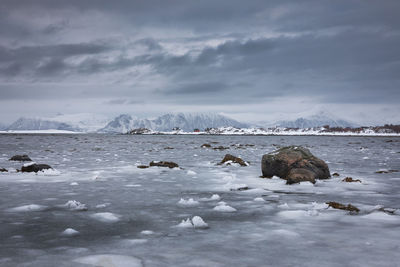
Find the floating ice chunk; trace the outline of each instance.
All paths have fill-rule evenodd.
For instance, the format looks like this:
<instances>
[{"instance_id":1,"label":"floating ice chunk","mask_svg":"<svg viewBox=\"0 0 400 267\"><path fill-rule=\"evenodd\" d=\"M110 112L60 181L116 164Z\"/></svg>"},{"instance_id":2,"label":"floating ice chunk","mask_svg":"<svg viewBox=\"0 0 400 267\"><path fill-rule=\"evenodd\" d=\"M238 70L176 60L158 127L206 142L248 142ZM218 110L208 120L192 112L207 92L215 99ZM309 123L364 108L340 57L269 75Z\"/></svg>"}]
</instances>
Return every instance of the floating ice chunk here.
<instances>
[{"instance_id":1,"label":"floating ice chunk","mask_svg":"<svg viewBox=\"0 0 400 267\"><path fill-rule=\"evenodd\" d=\"M70 200L62 206L70 210L79 211L84 211L88 210L88 209L85 204L80 203L79 201L74 200Z\"/></svg>"},{"instance_id":2,"label":"floating ice chunk","mask_svg":"<svg viewBox=\"0 0 400 267\"><path fill-rule=\"evenodd\" d=\"M195 216L191 219L189 218L182 220L182 222L175 227L184 228L196 228L203 229L208 228L208 224L204 222L204 220L199 216Z\"/></svg>"},{"instance_id":3,"label":"floating ice chunk","mask_svg":"<svg viewBox=\"0 0 400 267\"><path fill-rule=\"evenodd\" d=\"M187 220L184 219L180 222L182 223L180 223L175 227L184 228L192 228L193 226L192 222L191 222L190 218L185 219Z\"/></svg>"},{"instance_id":4,"label":"floating ice chunk","mask_svg":"<svg viewBox=\"0 0 400 267\"><path fill-rule=\"evenodd\" d=\"M154 234L154 232L150 230L145 230L141 231L141 234L144 235L150 235Z\"/></svg>"},{"instance_id":5,"label":"floating ice chunk","mask_svg":"<svg viewBox=\"0 0 400 267\"><path fill-rule=\"evenodd\" d=\"M260 197L256 197L255 199L254 197L254 201L259 202L265 202L264 198Z\"/></svg>"},{"instance_id":6,"label":"floating ice chunk","mask_svg":"<svg viewBox=\"0 0 400 267\"><path fill-rule=\"evenodd\" d=\"M125 185L125 187L140 187L143 185L137 184L129 184Z\"/></svg>"},{"instance_id":7,"label":"floating ice chunk","mask_svg":"<svg viewBox=\"0 0 400 267\"><path fill-rule=\"evenodd\" d=\"M285 209L289 209L289 205L287 203L283 203L285 204L278 205L278 208Z\"/></svg>"},{"instance_id":8,"label":"floating ice chunk","mask_svg":"<svg viewBox=\"0 0 400 267\"><path fill-rule=\"evenodd\" d=\"M196 206L200 203L192 198L190 198L186 200L182 198L181 198L178 203L179 205L186 206Z\"/></svg>"},{"instance_id":9,"label":"floating ice chunk","mask_svg":"<svg viewBox=\"0 0 400 267\"><path fill-rule=\"evenodd\" d=\"M102 222L109 223L114 223L120 220L119 217L121 216L108 212L103 212L101 213L95 213L91 215L92 218Z\"/></svg>"},{"instance_id":10,"label":"floating ice chunk","mask_svg":"<svg viewBox=\"0 0 400 267\"><path fill-rule=\"evenodd\" d=\"M57 176L61 174L60 171L59 171L55 169L51 168L49 169L44 169L40 171L37 172L37 175L50 176Z\"/></svg>"},{"instance_id":11,"label":"floating ice chunk","mask_svg":"<svg viewBox=\"0 0 400 267\"><path fill-rule=\"evenodd\" d=\"M97 205L96 204L96 208L104 208L110 205L110 203L105 203Z\"/></svg>"},{"instance_id":12,"label":"floating ice chunk","mask_svg":"<svg viewBox=\"0 0 400 267\"><path fill-rule=\"evenodd\" d=\"M213 194L210 198L210 200L212 200L216 201L221 199L221 197L217 194Z\"/></svg>"},{"instance_id":13,"label":"floating ice chunk","mask_svg":"<svg viewBox=\"0 0 400 267\"><path fill-rule=\"evenodd\" d=\"M202 198L199 200L204 201L217 201L221 199L221 198L218 194L214 194L209 198Z\"/></svg>"},{"instance_id":14,"label":"floating ice chunk","mask_svg":"<svg viewBox=\"0 0 400 267\"><path fill-rule=\"evenodd\" d=\"M194 216L192 219L192 223L195 228L208 228L208 224L204 222L204 220L199 216Z\"/></svg>"},{"instance_id":15,"label":"floating ice chunk","mask_svg":"<svg viewBox=\"0 0 400 267\"><path fill-rule=\"evenodd\" d=\"M80 185L76 182L71 182L70 185L73 186L77 186Z\"/></svg>"},{"instance_id":16,"label":"floating ice chunk","mask_svg":"<svg viewBox=\"0 0 400 267\"><path fill-rule=\"evenodd\" d=\"M48 207L46 206L34 204L28 204L30 205L25 205L8 209L6 210L9 212L21 212L38 211L42 211L46 209Z\"/></svg>"},{"instance_id":17,"label":"floating ice chunk","mask_svg":"<svg viewBox=\"0 0 400 267\"><path fill-rule=\"evenodd\" d=\"M197 173L191 170L188 170L187 173L187 175L189 175L193 176L197 174Z\"/></svg>"},{"instance_id":18,"label":"floating ice chunk","mask_svg":"<svg viewBox=\"0 0 400 267\"><path fill-rule=\"evenodd\" d=\"M234 208L228 205L224 202L219 202L217 206L212 209L219 212L235 212L238 211Z\"/></svg>"},{"instance_id":19,"label":"floating ice chunk","mask_svg":"<svg viewBox=\"0 0 400 267\"><path fill-rule=\"evenodd\" d=\"M121 255L109 254L100 254L96 255L92 255L75 259L74 261L83 264L100 267L109 267L113 266L124 267L134 267L143 266L141 260L137 258L130 256Z\"/></svg>"},{"instance_id":20,"label":"floating ice chunk","mask_svg":"<svg viewBox=\"0 0 400 267\"><path fill-rule=\"evenodd\" d=\"M77 231L71 228L68 228L64 230L61 234L61 235L66 236L74 236L79 235L79 231Z\"/></svg>"},{"instance_id":21,"label":"floating ice chunk","mask_svg":"<svg viewBox=\"0 0 400 267\"><path fill-rule=\"evenodd\" d=\"M370 158L366 156L362 158L365 160Z\"/></svg>"}]
</instances>

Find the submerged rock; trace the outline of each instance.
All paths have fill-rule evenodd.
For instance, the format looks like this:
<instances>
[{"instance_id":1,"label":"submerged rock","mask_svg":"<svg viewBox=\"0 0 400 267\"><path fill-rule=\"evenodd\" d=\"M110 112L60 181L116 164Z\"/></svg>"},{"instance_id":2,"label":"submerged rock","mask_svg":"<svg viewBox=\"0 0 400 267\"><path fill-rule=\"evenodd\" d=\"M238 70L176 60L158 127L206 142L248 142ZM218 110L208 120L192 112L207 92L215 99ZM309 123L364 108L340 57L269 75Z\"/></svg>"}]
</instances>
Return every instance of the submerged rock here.
<instances>
[{"instance_id":1,"label":"submerged rock","mask_svg":"<svg viewBox=\"0 0 400 267\"><path fill-rule=\"evenodd\" d=\"M29 157L29 156L25 154L23 155L16 155L12 156L9 160L12 161L32 161Z\"/></svg>"},{"instance_id":2,"label":"submerged rock","mask_svg":"<svg viewBox=\"0 0 400 267\"><path fill-rule=\"evenodd\" d=\"M322 160L314 156L308 149L298 146L291 146L287 147L284 147L266 155L263 155L262 160L262 176L268 178L275 176L277 176L283 179L287 180L287 184L291 184L307 181L314 183L316 179L326 179L330 178L330 173L328 165Z\"/></svg>"},{"instance_id":3,"label":"submerged rock","mask_svg":"<svg viewBox=\"0 0 400 267\"><path fill-rule=\"evenodd\" d=\"M219 146L217 147L212 148L215 150L224 150L229 149L229 147Z\"/></svg>"},{"instance_id":4,"label":"submerged rock","mask_svg":"<svg viewBox=\"0 0 400 267\"><path fill-rule=\"evenodd\" d=\"M325 203L329 205L328 206L333 208L336 209L346 210L352 212L359 212L359 209L356 207L350 204L347 205L347 206L343 204L336 202L327 202Z\"/></svg>"},{"instance_id":5,"label":"submerged rock","mask_svg":"<svg viewBox=\"0 0 400 267\"><path fill-rule=\"evenodd\" d=\"M240 158L238 157L236 157L230 154L226 154L222 161L218 164L221 165L226 163L228 164L232 163L236 163L242 166L248 166L249 164Z\"/></svg>"},{"instance_id":6,"label":"submerged rock","mask_svg":"<svg viewBox=\"0 0 400 267\"><path fill-rule=\"evenodd\" d=\"M163 161L153 161L151 162L150 162L149 166L151 167L155 166L162 167L174 168L177 167L178 169L179 165L173 162Z\"/></svg>"},{"instance_id":7,"label":"submerged rock","mask_svg":"<svg viewBox=\"0 0 400 267\"><path fill-rule=\"evenodd\" d=\"M144 168L148 168L151 166L143 165L138 165L137 168L146 169Z\"/></svg>"},{"instance_id":8,"label":"submerged rock","mask_svg":"<svg viewBox=\"0 0 400 267\"><path fill-rule=\"evenodd\" d=\"M341 175L340 174L336 172L331 175L336 177Z\"/></svg>"},{"instance_id":9,"label":"submerged rock","mask_svg":"<svg viewBox=\"0 0 400 267\"><path fill-rule=\"evenodd\" d=\"M202 145L201 144L201 148L211 148L211 145L206 143Z\"/></svg>"},{"instance_id":10,"label":"submerged rock","mask_svg":"<svg viewBox=\"0 0 400 267\"><path fill-rule=\"evenodd\" d=\"M33 163L35 164L26 165L21 168L21 172L34 172L36 173L40 171L48 169L52 169L52 167L46 164L39 164Z\"/></svg>"},{"instance_id":11,"label":"submerged rock","mask_svg":"<svg viewBox=\"0 0 400 267\"><path fill-rule=\"evenodd\" d=\"M353 179L352 177L347 177L343 179L342 182L360 182L361 184L361 180L357 179Z\"/></svg>"},{"instance_id":12,"label":"submerged rock","mask_svg":"<svg viewBox=\"0 0 400 267\"><path fill-rule=\"evenodd\" d=\"M8 172L8 170L4 168L0 168L0 172Z\"/></svg>"}]
</instances>

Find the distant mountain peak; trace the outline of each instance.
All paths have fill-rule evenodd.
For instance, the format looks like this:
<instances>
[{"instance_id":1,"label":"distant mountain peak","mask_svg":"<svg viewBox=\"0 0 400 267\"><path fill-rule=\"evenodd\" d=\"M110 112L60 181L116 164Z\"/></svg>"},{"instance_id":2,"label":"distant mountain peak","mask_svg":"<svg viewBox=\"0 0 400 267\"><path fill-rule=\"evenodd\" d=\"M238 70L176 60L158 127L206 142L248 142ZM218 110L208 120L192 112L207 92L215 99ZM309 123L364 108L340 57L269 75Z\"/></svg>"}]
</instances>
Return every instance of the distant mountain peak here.
<instances>
[{"instance_id":1,"label":"distant mountain peak","mask_svg":"<svg viewBox=\"0 0 400 267\"><path fill-rule=\"evenodd\" d=\"M129 115L125 114L120 115L106 125L100 132L114 132L123 133L136 128L145 128L157 131L170 131L175 128L178 128L184 131L190 132L196 129L214 128L227 126L231 126L241 128L248 127L248 125L222 115L213 113L190 113L178 112L176 113L170 113L164 114L154 119L141 119L133 118Z\"/></svg>"}]
</instances>

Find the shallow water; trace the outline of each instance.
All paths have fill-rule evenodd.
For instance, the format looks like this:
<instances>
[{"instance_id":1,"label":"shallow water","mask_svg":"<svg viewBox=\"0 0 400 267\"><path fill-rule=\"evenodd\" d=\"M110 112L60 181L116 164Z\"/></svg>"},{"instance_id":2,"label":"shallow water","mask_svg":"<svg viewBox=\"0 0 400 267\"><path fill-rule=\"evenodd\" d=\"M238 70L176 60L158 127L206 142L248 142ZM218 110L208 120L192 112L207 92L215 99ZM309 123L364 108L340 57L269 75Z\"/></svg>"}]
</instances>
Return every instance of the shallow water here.
<instances>
[{"instance_id":1,"label":"shallow water","mask_svg":"<svg viewBox=\"0 0 400 267\"><path fill-rule=\"evenodd\" d=\"M400 266L400 199L400 172L377 174L377 170L400 170L400 138L393 137L267 136L138 136L112 135L0 135L0 167L10 168L11 173L0 173L0 266L86 266L91 263L102 267L114 262L119 266L347 266ZM302 145L310 149L312 153L327 162L331 171L340 173L339 177L311 184L286 185L280 178L261 179L260 161L263 154L288 145ZM21 167L22 163L7 161L14 154L28 154L35 162L49 164L58 172L37 175L16 173L11 170ZM227 152L250 162L248 167L216 165ZM182 169L169 169L157 167L138 169L136 165L147 164L153 160L169 160L178 163ZM328 200L357 206L361 211L357 214L327 208L324 204ZM182 220L199 215L210 228L178 227ZM71 200L79 201L87 207L87 212L62 206ZM237 211L228 212L216 207L221 200ZM200 147L203 143L230 148L223 151ZM348 175L363 183L347 183L340 181ZM394 214L378 211L380 207L395 209ZM80 233L71 235L62 234L69 227ZM214 194L219 194L220 200L208 199ZM244 191L234 190L245 186L251 189ZM194 201L178 203L181 198ZM234 144L251 145L239 147Z\"/></svg>"}]
</instances>

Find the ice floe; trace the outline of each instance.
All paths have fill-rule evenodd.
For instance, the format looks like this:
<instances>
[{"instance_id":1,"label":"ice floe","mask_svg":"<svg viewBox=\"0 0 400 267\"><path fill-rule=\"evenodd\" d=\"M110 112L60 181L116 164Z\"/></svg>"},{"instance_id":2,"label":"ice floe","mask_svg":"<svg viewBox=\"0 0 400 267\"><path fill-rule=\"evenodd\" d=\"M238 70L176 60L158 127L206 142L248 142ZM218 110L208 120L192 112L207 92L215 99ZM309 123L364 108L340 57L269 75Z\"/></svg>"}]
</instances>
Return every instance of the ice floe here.
<instances>
[{"instance_id":1,"label":"ice floe","mask_svg":"<svg viewBox=\"0 0 400 267\"><path fill-rule=\"evenodd\" d=\"M34 204L28 204L30 205L25 205L12 208L6 210L6 211L11 212L23 212L38 211L42 211L48 208L47 206Z\"/></svg>"},{"instance_id":2,"label":"ice floe","mask_svg":"<svg viewBox=\"0 0 400 267\"><path fill-rule=\"evenodd\" d=\"M109 254L100 254L96 255L92 255L78 258L73 261L76 262L83 264L100 267L139 267L143 266L141 260L135 257L123 255Z\"/></svg>"},{"instance_id":3,"label":"ice floe","mask_svg":"<svg viewBox=\"0 0 400 267\"><path fill-rule=\"evenodd\" d=\"M88 209L86 205L79 202L80 201L73 200L69 200L68 202L61 206L70 210L77 211L87 211Z\"/></svg>"},{"instance_id":4,"label":"ice floe","mask_svg":"<svg viewBox=\"0 0 400 267\"><path fill-rule=\"evenodd\" d=\"M220 212L235 212L238 211L234 208L228 205L224 202L219 202L218 205L213 208L213 210Z\"/></svg>"},{"instance_id":5,"label":"ice floe","mask_svg":"<svg viewBox=\"0 0 400 267\"><path fill-rule=\"evenodd\" d=\"M120 220L120 216L110 212L103 212L99 213L95 213L91 215L90 216L94 219L102 222L109 223L114 223L119 221Z\"/></svg>"},{"instance_id":6,"label":"ice floe","mask_svg":"<svg viewBox=\"0 0 400 267\"><path fill-rule=\"evenodd\" d=\"M193 228L204 229L209 227L207 223L199 216L194 216L192 219L188 218L186 220L184 219L177 225L176 226L176 227L181 228Z\"/></svg>"},{"instance_id":7,"label":"ice floe","mask_svg":"<svg viewBox=\"0 0 400 267\"><path fill-rule=\"evenodd\" d=\"M194 198L185 199L181 198L178 202L178 205L183 206L195 206L199 205L199 202L193 199Z\"/></svg>"},{"instance_id":8,"label":"ice floe","mask_svg":"<svg viewBox=\"0 0 400 267\"><path fill-rule=\"evenodd\" d=\"M79 231L76 230L71 228L68 228L64 230L61 234L63 236L74 236L79 235Z\"/></svg>"}]
</instances>

